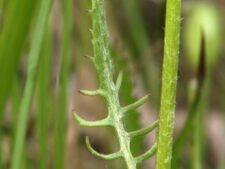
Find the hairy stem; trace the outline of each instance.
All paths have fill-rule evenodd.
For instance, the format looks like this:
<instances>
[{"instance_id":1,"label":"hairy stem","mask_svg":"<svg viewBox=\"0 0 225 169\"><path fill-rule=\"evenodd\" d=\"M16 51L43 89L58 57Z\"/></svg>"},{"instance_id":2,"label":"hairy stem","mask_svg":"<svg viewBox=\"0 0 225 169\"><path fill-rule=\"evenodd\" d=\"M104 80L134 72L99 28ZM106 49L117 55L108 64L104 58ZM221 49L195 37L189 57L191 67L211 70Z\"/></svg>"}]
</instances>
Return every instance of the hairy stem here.
<instances>
[{"instance_id":1,"label":"hairy stem","mask_svg":"<svg viewBox=\"0 0 225 169\"><path fill-rule=\"evenodd\" d=\"M166 27L165 31L164 52L163 68L162 83L161 95L160 116L159 124L158 143L157 156L157 160L156 169L170 169L171 167L172 152L173 140L173 135L175 111L175 106L176 90L177 80L178 58L179 50L180 28L180 18L181 4L181 0L167 0L166 11Z\"/></svg>"},{"instance_id":2,"label":"hairy stem","mask_svg":"<svg viewBox=\"0 0 225 169\"><path fill-rule=\"evenodd\" d=\"M113 121L113 127L115 128L119 141L121 150L124 155L124 158L129 169L135 169L136 167L135 161L134 161L130 151L130 140L127 136L127 134L122 123L122 116L120 115L121 111L118 94L118 90L113 80L112 67L110 52L109 44L108 40L107 27L105 20L104 7L104 0L93 0L92 3L93 35L93 44L95 57L94 58L94 63L97 70L98 76L99 74L100 88L107 94L105 98L108 105L108 110L111 121Z\"/></svg>"}]
</instances>

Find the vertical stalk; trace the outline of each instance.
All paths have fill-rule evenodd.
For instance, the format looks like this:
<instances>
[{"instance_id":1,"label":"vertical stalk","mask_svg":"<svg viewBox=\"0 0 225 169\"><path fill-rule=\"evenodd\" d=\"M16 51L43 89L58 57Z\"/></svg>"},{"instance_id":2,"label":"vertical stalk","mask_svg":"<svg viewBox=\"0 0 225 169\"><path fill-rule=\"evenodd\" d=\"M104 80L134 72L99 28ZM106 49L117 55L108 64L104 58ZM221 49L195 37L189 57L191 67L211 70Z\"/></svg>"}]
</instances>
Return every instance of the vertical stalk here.
<instances>
[{"instance_id":1,"label":"vertical stalk","mask_svg":"<svg viewBox=\"0 0 225 169\"><path fill-rule=\"evenodd\" d=\"M112 73L113 71L111 58L110 53L109 40L105 15L104 0L92 0L92 10L93 32L92 31L93 36L93 40L92 40L95 57L94 58L94 62L97 72L99 76L100 88L106 93L106 100L108 104L108 110L110 119L113 121L115 130L117 134L120 145L121 150L128 168L129 169L136 169L136 163L130 151L130 139L126 136L126 132L122 123L122 119L119 118L119 116L122 116L117 113L121 113L119 99L116 87L113 81L113 77Z\"/></svg>"},{"instance_id":2,"label":"vertical stalk","mask_svg":"<svg viewBox=\"0 0 225 169\"><path fill-rule=\"evenodd\" d=\"M51 8L52 0L42 0L40 6L36 23L34 30L33 38L30 51L29 54L28 63L27 78L25 86L24 93L21 103L19 111L19 115L18 120L16 133L14 150L12 160L12 164L11 169L17 169L21 167L21 160L25 139L26 129L28 117L28 115L32 101L32 99L36 78L40 50L46 23L48 18L49 14Z\"/></svg>"},{"instance_id":3,"label":"vertical stalk","mask_svg":"<svg viewBox=\"0 0 225 169\"><path fill-rule=\"evenodd\" d=\"M63 32L61 54L60 62L59 85L59 90L57 98L57 102L58 108L56 116L56 121L55 146L56 144L55 151L55 159L54 164L55 164L54 168L56 169L60 169L64 168L65 154L65 144L67 127L66 122L67 124L68 100L68 81L69 79L70 61L72 53L72 24L73 22L72 17L73 1L71 0L62 0L63 10Z\"/></svg>"},{"instance_id":4,"label":"vertical stalk","mask_svg":"<svg viewBox=\"0 0 225 169\"><path fill-rule=\"evenodd\" d=\"M165 32L164 49L163 70L162 79L161 100L160 111L159 130L157 144L158 144L157 153L157 160L156 169L170 169L171 167L172 152L173 140L173 133L175 117L175 106L177 78L178 60L179 49L180 35L180 22L181 4L181 0L167 0L166 9L166 25Z\"/></svg>"}]
</instances>

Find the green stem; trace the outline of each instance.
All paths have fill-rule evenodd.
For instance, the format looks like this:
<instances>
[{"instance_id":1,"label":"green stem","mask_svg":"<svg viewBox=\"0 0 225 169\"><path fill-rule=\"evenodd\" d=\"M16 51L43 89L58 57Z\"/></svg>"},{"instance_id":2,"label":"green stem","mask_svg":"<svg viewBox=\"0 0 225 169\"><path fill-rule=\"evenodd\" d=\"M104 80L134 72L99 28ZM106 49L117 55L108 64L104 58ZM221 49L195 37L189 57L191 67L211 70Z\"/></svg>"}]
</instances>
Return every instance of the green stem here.
<instances>
[{"instance_id":1,"label":"green stem","mask_svg":"<svg viewBox=\"0 0 225 169\"><path fill-rule=\"evenodd\" d=\"M156 169L170 169L171 167L172 152L173 140L173 133L175 117L175 106L177 78L178 60L179 49L180 35L180 26L181 0L167 0L166 11L166 27L165 31L164 52L163 68L162 83L161 96L160 117L159 124L158 143L157 156L157 160Z\"/></svg>"},{"instance_id":2,"label":"green stem","mask_svg":"<svg viewBox=\"0 0 225 169\"><path fill-rule=\"evenodd\" d=\"M49 14L51 8L52 0L42 0L41 3L40 9L38 15L36 24L34 28L34 34L29 55L27 77L24 94L22 100L19 112L15 142L14 150L12 160L12 164L11 168L16 169L20 168L21 162L21 158L23 150L25 138L28 115L30 109L36 78L40 50L46 23L48 18Z\"/></svg>"},{"instance_id":3,"label":"green stem","mask_svg":"<svg viewBox=\"0 0 225 169\"><path fill-rule=\"evenodd\" d=\"M116 131L119 141L121 150L124 156L125 161L127 165L128 169L136 169L136 164L131 154L130 149L130 139L128 138L120 117L121 109L117 89L113 81L112 67L109 44L108 40L107 27L105 20L104 5L104 0L92 0L92 4L93 34L93 42L94 52L95 56L94 61L99 77L100 83L100 88L105 91L106 95L106 99L108 106L109 117L114 124L113 125Z\"/></svg>"}]
</instances>

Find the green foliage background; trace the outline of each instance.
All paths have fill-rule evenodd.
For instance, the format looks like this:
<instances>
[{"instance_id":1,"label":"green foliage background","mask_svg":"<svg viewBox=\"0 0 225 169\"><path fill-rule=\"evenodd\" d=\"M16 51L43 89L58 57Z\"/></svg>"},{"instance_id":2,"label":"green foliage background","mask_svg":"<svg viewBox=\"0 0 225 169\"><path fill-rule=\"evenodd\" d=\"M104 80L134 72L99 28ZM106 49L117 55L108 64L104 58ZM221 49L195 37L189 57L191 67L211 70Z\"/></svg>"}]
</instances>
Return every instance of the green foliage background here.
<instances>
[{"instance_id":1,"label":"green foliage background","mask_svg":"<svg viewBox=\"0 0 225 169\"><path fill-rule=\"evenodd\" d=\"M87 129L80 128L73 118L72 113L75 109L83 117L92 120L100 119L106 116L105 101L98 97L90 98L80 96L77 91L81 89L95 89L97 85L96 74L92 64L82 56L93 56L90 30L91 26L91 16L86 10L90 9L90 0L0 0L0 132L0 169L10 168L15 169L78 169L103 168L118 169L126 168L123 160L109 161L98 160L88 152L84 144L84 136L88 135L94 148L103 153L108 153L119 149L114 130L104 129ZM191 86L193 81L198 82L196 64L198 53L194 48L195 60L189 55L193 52L190 46L198 42L195 46L201 47L200 40L194 40L201 35L195 35L201 28L192 25L192 17L195 23L198 17L203 17L209 14L212 18L205 23L211 25L218 25L215 34L217 38L213 39L205 33L206 49L214 59L208 57L206 52L206 60L214 60L206 63L207 74L201 105L196 113L200 113L200 121L196 120L188 124L193 127L185 135L185 139L180 143L181 149L178 155L174 153L177 163L173 169L180 168L188 168L199 169L204 168L225 169L225 134L224 118L225 104L224 71L225 55L224 44L225 2L220 0L206 1L196 1L184 0L182 6L182 16L179 70L178 71L178 84L176 100L176 121L174 139L178 139L192 106L192 100L188 97L197 91ZM110 37L110 49L114 65L112 74L116 76L122 69L124 76L120 92L120 100L122 105L130 104L145 94L150 92L150 98L146 105L126 116L124 121L127 131L133 131L147 126L158 118L159 114L162 64L163 56L165 17L165 2L149 0L106 0L107 21ZM131 151L137 156L146 152L153 143L157 133L154 132L145 137L139 137L132 142ZM137 168L154 168L154 158L143 163ZM202 10L194 10L199 6L204 11L204 15L199 14ZM199 131L201 138L195 137ZM202 147L198 146L199 140Z\"/></svg>"}]
</instances>

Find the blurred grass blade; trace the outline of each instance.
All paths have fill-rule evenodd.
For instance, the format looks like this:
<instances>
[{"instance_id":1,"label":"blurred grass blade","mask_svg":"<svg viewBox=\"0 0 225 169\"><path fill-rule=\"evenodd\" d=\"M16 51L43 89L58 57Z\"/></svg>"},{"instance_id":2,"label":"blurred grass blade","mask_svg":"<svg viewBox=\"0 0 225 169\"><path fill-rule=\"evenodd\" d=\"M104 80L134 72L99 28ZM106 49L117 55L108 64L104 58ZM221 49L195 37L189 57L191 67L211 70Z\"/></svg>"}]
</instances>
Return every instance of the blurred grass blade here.
<instances>
[{"instance_id":1,"label":"blurred grass blade","mask_svg":"<svg viewBox=\"0 0 225 169\"><path fill-rule=\"evenodd\" d=\"M2 12L2 17L7 17L3 25L1 25L0 46L0 103L0 127L2 126L3 118L4 111L7 99L8 98L16 70L18 66L23 46L27 38L27 34L29 33L29 27L33 16L33 12L35 8L37 0L29 1L31 0L10 0L10 2L1 0L5 8L7 2L7 11L6 13L4 8L4 14ZM0 149L0 167L1 169L2 154L3 154ZM2 138L1 133L0 134L0 146ZM3 18L1 18L1 24L3 23ZM12 25L16 25L16 27Z\"/></svg>"},{"instance_id":2,"label":"blurred grass blade","mask_svg":"<svg viewBox=\"0 0 225 169\"><path fill-rule=\"evenodd\" d=\"M37 0L11 0L7 7L6 18L1 32L0 41L0 86L1 84L0 91L0 124L2 124L3 114L7 98L10 92L9 92L12 86L12 82L15 76L14 75L17 69L22 50L28 34L29 32L29 28L33 15Z\"/></svg>"},{"instance_id":3,"label":"blurred grass blade","mask_svg":"<svg viewBox=\"0 0 225 169\"><path fill-rule=\"evenodd\" d=\"M39 147L39 169L47 169L48 161L48 127L49 111L50 99L49 94L50 94L49 90L50 88L51 70L52 50L52 37L51 28L52 28L49 23L48 29L47 27L43 41L43 49L42 54L40 60L39 72L37 86L38 107L37 116L37 124Z\"/></svg>"},{"instance_id":4,"label":"blurred grass blade","mask_svg":"<svg viewBox=\"0 0 225 169\"><path fill-rule=\"evenodd\" d=\"M178 162L181 156L182 147L183 147L186 140L193 128L194 121L198 115L200 110L201 103L203 98L203 93L205 88L205 84L206 72L207 72L206 68L206 64L205 43L205 38L202 34L201 49L199 60L199 63L196 77L197 81L197 88L195 92L195 95L191 104L190 109L188 113L188 116L182 129L181 130L179 135L175 141L175 143L173 149L173 153L172 168L176 169L178 164Z\"/></svg>"},{"instance_id":5,"label":"blurred grass blade","mask_svg":"<svg viewBox=\"0 0 225 169\"><path fill-rule=\"evenodd\" d=\"M13 84L11 97L12 99L12 112L11 116L12 120L12 125L13 133L12 138L13 142L12 144L14 145L15 138L17 125L18 113L20 104L21 92L19 77L17 75L14 79Z\"/></svg>"},{"instance_id":6,"label":"blurred grass blade","mask_svg":"<svg viewBox=\"0 0 225 169\"><path fill-rule=\"evenodd\" d=\"M152 102L154 102L154 104L158 105L159 101L159 92L160 90L158 80L159 70L153 56L152 49L151 51L149 36L147 31L145 27L144 20L143 20L140 2L139 0L123 0L121 3L121 0L115 0L111 2L112 4L113 10L116 12L112 14L116 15L114 16L120 17L117 13L118 6L122 3L125 8L125 12L128 17L127 16L128 24L128 32L122 32L121 35L125 40L129 47L131 54L134 65L138 71L139 69L140 71L141 79L143 82L144 87L148 92L150 89L152 96Z\"/></svg>"},{"instance_id":7,"label":"blurred grass blade","mask_svg":"<svg viewBox=\"0 0 225 169\"><path fill-rule=\"evenodd\" d=\"M201 101L199 104L198 112L196 112L196 117L194 120L194 127L195 129L193 133L193 153L192 168L195 169L202 169L203 167L202 158L203 160L203 148L204 146L202 145L203 143L202 139L204 138L204 134L203 133L204 128L203 115L204 117L203 110L204 108ZM201 43L200 54L199 58L198 71L197 77L199 85L201 88L205 80L206 72L206 56L205 39L204 32L202 32Z\"/></svg>"},{"instance_id":8,"label":"blurred grass blade","mask_svg":"<svg viewBox=\"0 0 225 169\"><path fill-rule=\"evenodd\" d=\"M126 4L126 9L125 9L128 16L129 22L129 29L131 36L134 48L135 49L137 50L137 54L140 54L144 52L146 48L149 44L149 42L146 30L144 26L144 22L141 13L141 9L140 2L137 0L123 0L123 2L121 2Z\"/></svg>"},{"instance_id":9,"label":"blurred grass blade","mask_svg":"<svg viewBox=\"0 0 225 169\"><path fill-rule=\"evenodd\" d=\"M16 169L20 168L21 162L21 158L23 150L23 148L25 140L26 128L29 110L32 102L32 97L36 79L36 75L38 64L39 59L42 40L49 14L49 13L51 9L52 0L42 0L40 3L40 7L38 11L38 13L35 24L31 48L29 52L28 65L27 74L27 78L26 82L23 96L20 107L18 118L17 128L15 142L12 160L12 164L11 169ZM24 14L24 11L20 12Z\"/></svg>"},{"instance_id":10,"label":"blurred grass blade","mask_svg":"<svg viewBox=\"0 0 225 169\"><path fill-rule=\"evenodd\" d=\"M67 115L68 109L67 111L68 103L68 82L69 78L70 62L72 51L72 27L73 19L72 21L73 1L71 0L64 0L60 2L64 3L63 4L63 35L61 53L60 63L61 63L60 67L59 80L59 89L57 99L56 121L55 136L55 151L54 168L56 169L60 169L64 168L65 152L66 129Z\"/></svg>"}]
</instances>

